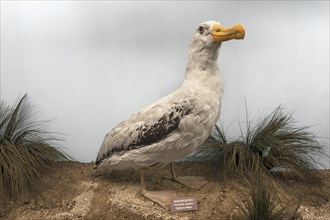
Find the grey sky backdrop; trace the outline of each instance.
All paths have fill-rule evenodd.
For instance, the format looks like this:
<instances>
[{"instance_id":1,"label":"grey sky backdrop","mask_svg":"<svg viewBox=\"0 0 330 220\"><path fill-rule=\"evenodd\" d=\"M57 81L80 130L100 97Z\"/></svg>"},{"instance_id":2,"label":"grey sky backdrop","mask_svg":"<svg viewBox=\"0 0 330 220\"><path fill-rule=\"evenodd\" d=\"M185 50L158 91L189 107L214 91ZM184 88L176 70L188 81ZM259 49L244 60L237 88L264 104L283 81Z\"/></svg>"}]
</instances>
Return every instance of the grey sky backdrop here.
<instances>
[{"instance_id":1,"label":"grey sky backdrop","mask_svg":"<svg viewBox=\"0 0 330 220\"><path fill-rule=\"evenodd\" d=\"M221 114L219 123L223 123L228 135L234 138L240 135L238 121L245 121L245 100L247 101L249 115L257 120L281 105L293 113L298 125L313 125L312 130L318 133L326 147L325 152L329 152L329 1L276 1L192 2L123 2L101 1L43 1L25 2L1 1L1 98L10 104L15 103L19 95L28 94L32 103L36 105L41 112L40 119L55 119L49 129L66 134L66 141L64 145L68 153L80 161L94 161L104 135L125 118L173 90L180 84L183 78L187 59L188 47L192 33L200 22L211 20L219 21L227 27L240 22L246 26L246 38L242 41L231 41L223 43L220 53L219 64L224 83L224 94ZM324 163L329 166L329 159L323 158Z\"/></svg>"}]
</instances>

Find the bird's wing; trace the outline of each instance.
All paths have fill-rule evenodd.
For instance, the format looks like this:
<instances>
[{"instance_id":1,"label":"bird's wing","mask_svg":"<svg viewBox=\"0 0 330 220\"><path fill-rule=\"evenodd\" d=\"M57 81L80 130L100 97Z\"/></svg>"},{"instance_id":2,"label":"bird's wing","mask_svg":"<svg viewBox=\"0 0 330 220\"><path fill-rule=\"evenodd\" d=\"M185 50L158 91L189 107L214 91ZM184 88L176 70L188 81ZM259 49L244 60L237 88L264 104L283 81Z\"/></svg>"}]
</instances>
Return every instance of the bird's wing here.
<instances>
[{"instance_id":1,"label":"bird's wing","mask_svg":"<svg viewBox=\"0 0 330 220\"><path fill-rule=\"evenodd\" d=\"M130 150L139 148L156 143L164 139L172 132L177 129L182 118L190 114L193 109L193 99L183 101L169 104L156 104L146 108L130 117L126 120L119 124L107 134L100 148L96 161L96 165L100 164L105 159L111 157L112 154L116 153L125 152Z\"/></svg>"}]
</instances>

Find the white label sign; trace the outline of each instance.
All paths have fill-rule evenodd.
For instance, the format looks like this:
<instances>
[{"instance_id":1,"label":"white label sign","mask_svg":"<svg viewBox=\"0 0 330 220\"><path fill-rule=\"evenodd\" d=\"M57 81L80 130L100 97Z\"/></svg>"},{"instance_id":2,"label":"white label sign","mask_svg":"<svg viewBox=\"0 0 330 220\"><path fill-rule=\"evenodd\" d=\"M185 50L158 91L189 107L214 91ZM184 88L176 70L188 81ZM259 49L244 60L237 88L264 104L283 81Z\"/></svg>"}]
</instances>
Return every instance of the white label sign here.
<instances>
[{"instance_id":1,"label":"white label sign","mask_svg":"<svg viewBox=\"0 0 330 220\"><path fill-rule=\"evenodd\" d=\"M172 213L179 211L193 211L198 210L197 201L198 200L194 197L187 197L183 198L179 198L171 199L170 202L170 209Z\"/></svg>"}]
</instances>

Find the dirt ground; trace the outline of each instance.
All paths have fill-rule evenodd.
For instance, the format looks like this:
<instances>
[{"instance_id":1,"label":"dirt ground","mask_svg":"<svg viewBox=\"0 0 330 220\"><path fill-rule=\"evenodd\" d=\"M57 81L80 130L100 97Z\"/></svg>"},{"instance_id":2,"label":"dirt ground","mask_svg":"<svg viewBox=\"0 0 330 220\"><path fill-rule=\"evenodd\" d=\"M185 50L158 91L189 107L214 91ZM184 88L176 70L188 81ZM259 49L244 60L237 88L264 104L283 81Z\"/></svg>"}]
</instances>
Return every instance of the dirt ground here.
<instances>
[{"instance_id":1,"label":"dirt ground","mask_svg":"<svg viewBox=\"0 0 330 220\"><path fill-rule=\"evenodd\" d=\"M0 210L0 219L32 220L97 219L115 220L126 219L176 219L187 220L192 219L245 219L239 206L242 199L242 195L248 192L244 179L235 175L224 181L212 180L209 173L200 164L187 162L176 164L177 174L181 176L188 175L197 175L206 176L209 182L199 190L188 189L168 179L170 175L169 168L147 170L146 175L147 190L175 190L180 197L196 197L198 202L198 211L172 213L146 199L139 192L139 173L133 170L107 172L103 170L93 170L93 163L59 162L55 167L44 174L41 181L39 192L32 197L21 198L15 202L7 202ZM299 211L302 219L316 219L323 220L330 219L330 170L318 171L318 176L322 179L321 184L313 185L306 185L292 181L279 181L276 185L282 197L291 202L300 199L300 206Z\"/></svg>"}]
</instances>

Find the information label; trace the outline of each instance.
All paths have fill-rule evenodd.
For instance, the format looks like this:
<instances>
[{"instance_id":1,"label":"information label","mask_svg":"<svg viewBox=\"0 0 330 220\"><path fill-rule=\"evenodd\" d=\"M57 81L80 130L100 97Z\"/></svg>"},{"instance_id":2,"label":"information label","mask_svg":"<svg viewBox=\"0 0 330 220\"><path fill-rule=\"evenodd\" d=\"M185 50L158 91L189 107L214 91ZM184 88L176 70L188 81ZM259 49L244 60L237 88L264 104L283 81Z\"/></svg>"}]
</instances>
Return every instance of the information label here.
<instances>
[{"instance_id":1,"label":"information label","mask_svg":"<svg viewBox=\"0 0 330 220\"><path fill-rule=\"evenodd\" d=\"M197 201L198 200L194 197L187 197L183 198L179 198L171 199L170 202L170 209L172 213L180 211L193 211L198 210Z\"/></svg>"}]
</instances>

